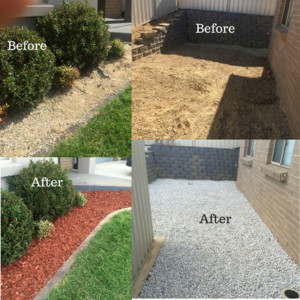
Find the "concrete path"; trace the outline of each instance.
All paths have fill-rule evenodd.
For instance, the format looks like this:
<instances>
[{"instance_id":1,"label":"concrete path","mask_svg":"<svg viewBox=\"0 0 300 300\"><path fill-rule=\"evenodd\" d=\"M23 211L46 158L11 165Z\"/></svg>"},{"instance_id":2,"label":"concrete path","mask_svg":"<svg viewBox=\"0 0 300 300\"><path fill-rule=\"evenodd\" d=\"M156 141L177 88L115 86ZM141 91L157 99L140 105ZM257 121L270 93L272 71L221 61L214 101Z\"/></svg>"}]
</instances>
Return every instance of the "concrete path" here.
<instances>
[{"instance_id":1,"label":"concrete path","mask_svg":"<svg viewBox=\"0 0 300 300\"><path fill-rule=\"evenodd\" d=\"M97 164L96 165L94 174L85 174L73 172L69 172L69 177L73 182L73 184L76 190L84 191L105 190L110 190L131 189L131 167L126 166L126 161L113 161Z\"/></svg>"},{"instance_id":2,"label":"concrete path","mask_svg":"<svg viewBox=\"0 0 300 300\"><path fill-rule=\"evenodd\" d=\"M107 18L106 17L105 22L109 27L109 31L111 34L111 39L118 38L125 42L131 43L131 24L130 22L126 22L122 19L111 19Z\"/></svg>"}]
</instances>

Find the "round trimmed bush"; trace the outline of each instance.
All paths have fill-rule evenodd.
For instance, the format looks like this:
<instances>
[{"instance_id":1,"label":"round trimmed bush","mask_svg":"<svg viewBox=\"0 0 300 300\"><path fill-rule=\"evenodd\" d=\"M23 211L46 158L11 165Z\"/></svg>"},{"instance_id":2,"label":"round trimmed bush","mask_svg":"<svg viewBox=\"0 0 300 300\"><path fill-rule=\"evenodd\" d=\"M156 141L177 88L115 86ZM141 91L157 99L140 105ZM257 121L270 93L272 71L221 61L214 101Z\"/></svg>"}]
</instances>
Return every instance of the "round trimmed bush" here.
<instances>
[{"instance_id":1,"label":"round trimmed bush","mask_svg":"<svg viewBox=\"0 0 300 300\"><path fill-rule=\"evenodd\" d=\"M52 223L47 220L41 220L37 222L36 223L37 237L40 239L42 239L50 236L52 232L55 228L53 223Z\"/></svg>"},{"instance_id":2,"label":"round trimmed bush","mask_svg":"<svg viewBox=\"0 0 300 300\"><path fill-rule=\"evenodd\" d=\"M123 42L119 39L114 39L111 43L111 47L109 51L109 56L114 58L118 58L122 56L123 56L124 52L124 46Z\"/></svg>"},{"instance_id":3,"label":"round trimmed bush","mask_svg":"<svg viewBox=\"0 0 300 300\"><path fill-rule=\"evenodd\" d=\"M71 181L68 177L66 170L62 170L58 164L56 164L52 161L39 161L35 162L31 161L28 167L21 170L19 174L8 178L9 189L21 197L26 205L33 212L33 218L35 221L44 220L52 221L55 217L64 215L71 210L74 205L75 197L75 191ZM63 181L60 187L51 186L50 184L52 180L63 180ZM47 182L42 178L48 178L48 187L46 186ZM43 181L44 183L44 187L42 187Z\"/></svg>"},{"instance_id":4,"label":"round trimmed bush","mask_svg":"<svg viewBox=\"0 0 300 300\"><path fill-rule=\"evenodd\" d=\"M55 55L58 65L66 65L80 68L81 69L94 63L105 59L108 54L108 47L110 38L110 34L102 16L91 6L86 2L72 2L64 3L61 8L54 10L48 15L38 19L37 26L38 32L46 39L47 44Z\"/></svg>"},{"instance_id":5,"label":"round trimmed bush","mask_svg":"<svg viewBox=\"0 0 300 300\"><path fill-rule=\"evenodd\" d=\"M63 89L71 87L74 83L74 81L80 77L80 73L78 69L74 67L64 66L59 66L61 67L57 67L53 82L53 87L60 89Z\"/></svg>"},{"instance_id":6,"label":"round trimmed bush","mask_svg":"<svg viewBox=\"0 0 300 300\"><path fill-rule=\"evenodd\" d=\"M87 200L85 196L80 192L78 192L75 197L75 206L79 206L83 207L86 204Z\"/></svg>"},{"instance_id":7,"label":"round trimmed bush","mask_svg":"<svg viewBox=\"0 0 300 300\"><path fill-rule=\"evenodd\" d=\"M0 27L0 98L3 103L7 103L10 109L13 108L20 108L25 105L34 106L41 102L46 94L51 88L55 70L55 56L48 48L45 50L19 50L8 50L9 45L8 41L14 41L23 44L26 40L30 43L45 43L45 40L38 35L35 31L31 31L22 26L22 28L16 27L12 28L6 27Z\"/></svg>"},{"instance_id":8,"label":"round trimmed bush","mask_svg":"<svg viewBox=\"0 0 300 300\"><path fill-rule=\"evenodd\" d=\"M13 193L2 189L1 194L1 264L7 264L12 262L23 255L29 247L31 241L34 228L34 224L31 211L27 208L22 199Z\"/></svg>"}]
</instances>

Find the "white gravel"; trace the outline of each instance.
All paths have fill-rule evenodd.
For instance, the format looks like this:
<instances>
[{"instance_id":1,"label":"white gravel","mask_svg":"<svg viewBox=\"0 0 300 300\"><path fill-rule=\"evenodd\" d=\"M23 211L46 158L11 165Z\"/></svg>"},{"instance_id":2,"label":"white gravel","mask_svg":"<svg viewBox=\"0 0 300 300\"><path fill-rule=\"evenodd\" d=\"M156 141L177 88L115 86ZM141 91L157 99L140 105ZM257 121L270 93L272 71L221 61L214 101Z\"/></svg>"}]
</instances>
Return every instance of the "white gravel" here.
<instances>
[{"instance_id":1,"label":"white gravel","mask_svg":"<svg viewBox=\"0 0 300 300\"><path fill-rule=\"evenodd\" d=\"M163 179L159 179L149 185L154 229L155 236L165 236L165 241L160 253L139 297L144 298L280 298L280 291L284 288L292 288L300 290L300 268L281 247L268 228L261 220L247 200L238 190L234 181L198 181ZM199 224L203 214L232 217L230 224Z\"/></svg>"}]
</instances>

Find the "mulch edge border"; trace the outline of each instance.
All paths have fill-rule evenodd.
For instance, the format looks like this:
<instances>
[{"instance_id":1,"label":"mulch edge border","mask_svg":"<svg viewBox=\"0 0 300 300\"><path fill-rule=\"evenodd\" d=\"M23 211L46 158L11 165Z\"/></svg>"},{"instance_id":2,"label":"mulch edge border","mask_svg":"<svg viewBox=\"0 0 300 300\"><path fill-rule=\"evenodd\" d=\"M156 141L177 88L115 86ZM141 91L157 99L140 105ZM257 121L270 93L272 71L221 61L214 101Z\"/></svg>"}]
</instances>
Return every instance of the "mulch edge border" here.
<instances>
[{"instance_id":1,"label":"mulch edge border","mask_svg":"<svg viewBox=\"0 0 300 300\"><path fill-rule=\"evenodd\" d=\"M100 230L104 224L108 222L111 218L117 214L122 212L131 210L131 207L127 207L129 208L125 208L117 210L107 215L93 230L80 245L73 253L65 262L62 266L46 284L38 293L33 299L34 300L45 300L50 293L53 287L61 281L65 276L72 266L76 258L76 255L80 253L83 249L87 247L90 241Z\"/></svg>"}]
</instances>

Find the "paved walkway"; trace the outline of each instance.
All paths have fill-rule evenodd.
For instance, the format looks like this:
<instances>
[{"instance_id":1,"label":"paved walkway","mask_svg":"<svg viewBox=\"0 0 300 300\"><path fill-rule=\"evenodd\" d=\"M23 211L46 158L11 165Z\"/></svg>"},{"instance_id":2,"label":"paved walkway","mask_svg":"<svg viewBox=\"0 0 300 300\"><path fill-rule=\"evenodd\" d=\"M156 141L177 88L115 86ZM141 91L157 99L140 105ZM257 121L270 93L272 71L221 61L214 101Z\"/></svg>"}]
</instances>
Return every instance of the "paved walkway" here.
<instances>
[{"instance_id":1,"label":"paved walkway","mask_svg":"<svg viewBox=\"0 0 300 300\"><path fill-rule=\"evenodd\" d=\"M73 172L69 172L69 178L72 180L75 187L80 187L77 189L83 191L90 190L96 190L100 188L106 190L118 190L121 188L127 189L131 188L131 167L126 166L126 161L113 161L105 163L97 164L96 165L94 174L85 174Z\"/></svg>"},{"instance_id":2,"label":"paved walkway","mask_svg":"<svg viewBox=\"0 0 300 300\"><path fill-rule=\"evenodd\" d=\"M106 17L105 22L109 27L109 31L111 34L111 39L118 38L125 42L131 42L131 22L127 22L123 20L125 19L111 19L107 18Z\"/></svg>"},{"instance_id":3,"label":"paved walkway","mask_svg":"<svg viewBox=\"0 0 300 300\"><path fill-rule=\"evenodd\" d=\"M156 236L165 236L165 241L160 253L140 296L142 298L280 298L280 291L284 288L300 289L300 267L292 261L250 205L246 198L237 189L234 181L197 181L160 179L149 185L154 232ZM209 219L210 214L231 218L229 223L208 224L204 223L200 224L203 214Z\"/></svg>"}]
</instances>

